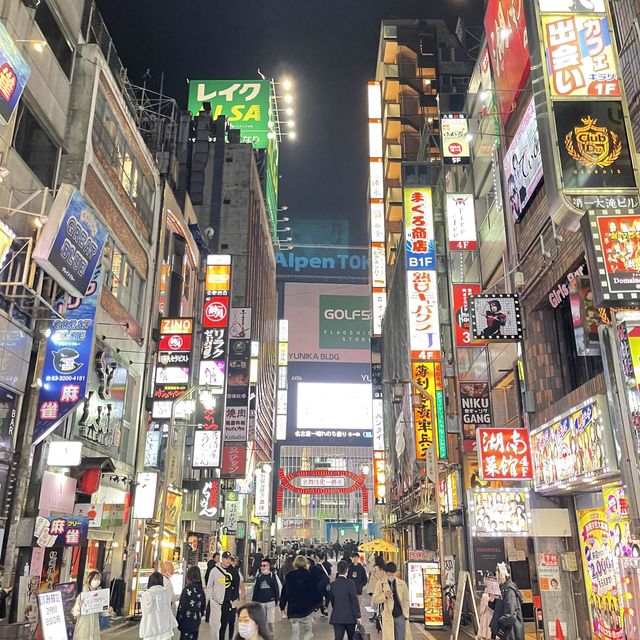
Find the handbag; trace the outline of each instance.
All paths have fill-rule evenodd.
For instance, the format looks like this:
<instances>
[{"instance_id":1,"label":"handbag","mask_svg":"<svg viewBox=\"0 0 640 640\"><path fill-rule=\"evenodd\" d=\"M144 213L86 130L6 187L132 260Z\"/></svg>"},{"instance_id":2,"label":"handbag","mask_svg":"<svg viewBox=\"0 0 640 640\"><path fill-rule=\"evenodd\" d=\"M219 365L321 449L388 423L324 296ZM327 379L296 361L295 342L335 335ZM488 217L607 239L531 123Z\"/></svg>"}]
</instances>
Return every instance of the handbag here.
<instances>
[{"instance_id":1,"label":"handbag","mask_svg":"<svg viewBox=\"0 0 640 640\"><path fill-rule=\"evenodd\" d=\"M366 630L362 624L357 624L355 629L354 640L370 640L370 634Z\"/></svg>"},{"instance_id":2,"label":"handbag","mask_svg":"<svg viewBox=\"0 0 640 640\"><path fill-rule=\"evenodd\" d=\"M379 633L382 629L382 619L381 606L379 605L376 610L373 617L373 621L375 624L375 628Z\"/></svg>"}]
</instances>

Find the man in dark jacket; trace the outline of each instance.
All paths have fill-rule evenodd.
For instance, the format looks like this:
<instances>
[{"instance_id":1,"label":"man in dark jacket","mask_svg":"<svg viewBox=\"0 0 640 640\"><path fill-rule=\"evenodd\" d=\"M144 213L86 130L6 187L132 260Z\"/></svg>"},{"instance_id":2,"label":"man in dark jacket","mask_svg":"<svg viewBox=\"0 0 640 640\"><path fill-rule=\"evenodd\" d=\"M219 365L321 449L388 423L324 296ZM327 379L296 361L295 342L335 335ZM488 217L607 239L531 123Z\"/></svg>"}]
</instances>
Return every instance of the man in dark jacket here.
<instances>
[{"instance_id":1,"label":"man in dark jacket","mask_svg":"<svg viewBox=\"0 0 640 640\"><path fill-rule=\"evenodd\" d=\"M309 573L313 576L316 581L319 591L323 598L322 603L321 611L323 615L328 615L326 598L327 594L327 590L330 580L329 575L326 570L320 559L309 567Z\"/></svg>"},{"instance_id":2,"label":"man in dark jacket","mask_svg":"<svg viewBox=\"0 0 640 640\"><path fill-rule=\"evenodd\" d=\"M309 640L312 636L312 613L321 606L322 598L315 578L309 573L306 557L297 555L293 562L294 570L287 574L280 596L280 607L283 613L283 618L286 609L286 616L291 621L293 632L293 637Z\"/></svg>"},{"instance_id":3,"label":"man in dark jacket","mask_svg":"<svg viewBox=\"0 0 640 640\"><path fill-rule=\"evenodd\" d=\"M362 566L359 552L355 551L351 553L351 562L348 568L348 576L355 584L359 602L360 602L364 588L368 581L367 573L364 567Z\"/></svg>"},{"instance_id":4,"label":"man in dark jacket","mask_svg":"<svg viewBox=\"0 0 640 640\"><path fill-rule=\"evenodd\" d=\"M516 584L511 580L510 571L506 563L499 563L497 567L497 576L500 583L501 598L488 604L494 611L491 623L492 636L501 640L524 640L525 636L522 609L522 596Z\"/></svg>"},{"instance_id":5,"label":"man in dark jacket","mask_svg":"<svg viewBox=\"0 0 640 640\"><path fill-rule=\"evenodd\" d=\"M273 634L273 628L275 621L275 607L277 606L280 594L278 581L272 567L270 559L264 558L260 566L260 570L256 577L255 583L253 589L253 601L262 603L266 611L269 629Z\"/></svg>"},{"instance_id":6,"label":"man in dark jacket","mask_svg":"<svg viewBox=\"0 0 640 640\"><path fill-rule=\"evenodd\" d=\"M346 632L348 640L353 640L355 633L355 629L356 623L361 623L361 613L354 581L347 578L348 565L343 561L339 561L337 567L337 576L335 581L330 585L330 598L332 606L331 616L329 620L334 629L335 640L343 640Z\"/></svg>"}]
</instances>

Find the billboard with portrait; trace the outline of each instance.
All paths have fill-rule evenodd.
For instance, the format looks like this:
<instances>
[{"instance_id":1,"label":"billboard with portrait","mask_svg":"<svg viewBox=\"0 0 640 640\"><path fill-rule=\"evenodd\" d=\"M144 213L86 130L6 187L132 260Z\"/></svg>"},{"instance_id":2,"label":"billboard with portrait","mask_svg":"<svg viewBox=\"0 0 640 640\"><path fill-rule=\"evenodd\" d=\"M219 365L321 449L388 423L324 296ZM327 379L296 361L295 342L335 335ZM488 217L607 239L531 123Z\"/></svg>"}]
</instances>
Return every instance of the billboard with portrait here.
<instances>
[{"instance_id":1,"label":"billboard with portrait","mask_svg":"<svg viewBox=\"0 0 640 640\"><path fill-rule=\"evenodd\" d=\"M604 396L595 396L530 433L533 465L533 478L536 491L551 492L560 485L560 490L568 485L581 485L594 475L603 478L617 473L616 458L614 454Z\"/></svg>"},{"instance_id":2,"label":"billboard with portrait","mask_svg":"<svg viewBox=\"0 0 640 640\"><path fill-rule=\"evenodd\" d=\"M529 532L529 496L527 490L519 489L510 489L501 487L500 489L478 489L469 491L470 519L474 536L527 536Z\"/></svg>"},{"instance_id":3,"label":"billboard with portrait","mask_svg":"<svg viewBox=\"0 0 640 640\"><path fill-rule=\"evenodd\" d=\"M598 189L635 187L635 182L627 132L621 102L615 101L573 100L575 101L556 101L553 106L560 154L562 179L565 189Z\"/></svg>"},{"instance_id":4,"label":"billboard with portrait","mask_svg":"<svg viewBox=\"0 0 640 640\"><path fill-rule=\"evenodd\" d=\"M522 324L521 320L519 298L517 294L478 294L469 297L469 303L472 333L473 338L479 340L522 340Z\"/></svg>"},{"instance_id":5,"label":"billboard with portrait","mask_svg":"<svg viewBox=\"0 0 640 640\"><path fill-rule=\"evenodd\" d=\"M523 117L505 154L503 163L512 215L515 221L521 219L530 200L543 177L543 168L538 129L537 124L534 99L532 97L525 111Z\"/></svg>"},{"instance_id":6,"label":"billboard with portrait","mask_svg":"<svg viewBox=\"0 0 640 640\"><path fill-rule=\"evenodd\" d=\"M598 306L607 306L629 300L637 301L640 284L640 265L636 257L640 249L640 215L625 215L616 210L590 210L582 221L589 271L592 280L594 304Z\"/></svg>"},{"instance_id":7,"label":"billboard with portrait","mask_svg":"<svg viewBox=\"0 0 640 640\"><path fill-rule=\"evenodd\" d=\"M373 433L372 396L371 373L369 364L360 364L300 363L290 362L288 368L287 440L299 444L339 444L347 446L371 446Z\"/></svg>"},{"instance_id":8,"label":"billboard with portrait","mask_svg":"<svg viewBox=\"0 0 640 640\"><path fill-rule=\"evenodd\" d=\"M285 295L284 316L289 322L288 358L290 362L313 362L370 363L371 307L370 287L363 285L318 284L303 283L285 283Z\"/></svg>"}]
</instances>

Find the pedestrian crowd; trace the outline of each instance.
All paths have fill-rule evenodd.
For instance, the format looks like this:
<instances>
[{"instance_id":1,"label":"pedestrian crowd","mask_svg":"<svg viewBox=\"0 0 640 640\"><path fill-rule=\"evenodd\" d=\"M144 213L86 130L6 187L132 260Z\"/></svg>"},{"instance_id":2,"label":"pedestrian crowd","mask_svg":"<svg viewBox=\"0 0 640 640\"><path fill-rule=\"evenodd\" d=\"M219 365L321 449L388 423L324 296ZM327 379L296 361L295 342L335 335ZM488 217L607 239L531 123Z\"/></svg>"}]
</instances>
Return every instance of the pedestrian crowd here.
<instances>
[{"instance_id":1,"label":"pedestrian crowd","mask_svg":"<svg viewBox=\"0 0 640 640\"><path fill-rule=\"evenodd\" d=\"M141 621L139 635L142 640L170 640L178 630L181 640L198 640L203 617L209 624L210 640L272 640L277 612L291 624L292 640L312 640L314 622L320 617L326 617L333 628L335 640L363 640L367 637L362 624L363 606L373 613L369 618L382 633L381 640L410 640L409 607L409 591L406 582L398 576L398 567L378 554L373 557L370 572L366 569L361 556L354 547L344 546L338 550L325 545L312 548L292 547L276 550L272 557L265 557L259 549L250 558L249 577L253 582L249 598L238 560L230 552L216 553L208 563L204 579L198 566L188 567L184 589L179 595L174 592L171 580L173 564L165 561L149 578L147 588L140 596ZM522 616L522 596L511 579L507 565L500 564L497 571L501 593L485 599L481 608L479 638L505 640L525 640ZM72 613L77 619L73 640L100 640L99 614L82 615L79 608L80 596ZM100 573L93 571L86 576L84 592L100 588ZM338 562L329 562L327 552Z\"/></svg>"}]
</instances>

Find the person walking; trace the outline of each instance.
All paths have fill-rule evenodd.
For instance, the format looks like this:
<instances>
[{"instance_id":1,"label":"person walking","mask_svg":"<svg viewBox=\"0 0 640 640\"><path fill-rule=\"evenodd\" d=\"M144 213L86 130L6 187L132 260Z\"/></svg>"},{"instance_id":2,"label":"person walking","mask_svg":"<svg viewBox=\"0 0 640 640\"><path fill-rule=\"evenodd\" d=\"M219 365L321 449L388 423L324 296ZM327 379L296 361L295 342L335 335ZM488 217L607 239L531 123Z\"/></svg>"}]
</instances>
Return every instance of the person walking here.
<instances>
[{"instance_id":1,"label":"person walking","mask_svg":"<svg viewBox=\"0 0 640 640\"><path fill-rule=\"evenodd\" d=\"M171 603L171 608L175 616L178 596L175 592L171 581L171 577L174 573L174 567L172 562L166 561L160 564L160 572L163 577L163 583L170 595Z\"/></svg>"},{"instance_id":2,"label":"person walking","mask_svg":"<svg viewBox=\"0 0 640 640\"><path fill-rule=\"evenodd\" d=\"M258 548L256 552L253 555L253 565L251 569L251 576L254 577L259 573L261 564L265 556L262 552L261 548Z\"/></svg>"},{"instance_id":3,"label":"person walking","mask_svg":"<svg viewBox=\"0 0 640 640\"><path fill-rule=\"evenodd\" d=\"M307 559L300 554L293 561L294 570L287 574L280 597L280 607L284 617L288 617L292 626L292 640L312 640L312 613L321 606L322 600L315 578L309 573Z\"/></svg>"},{"instance_id":4,"label":"person walking","mask_svg":"<svg viewBox=\"0 0 640 640\"><path fill-rule=\"evenodd\" d=\"M289 554L288 553L284 560L281 568L279 572L280 579L283 584L288 573L294 570L293 564L294 556Z\"/></svg>"},{"instance_id":5,"label":"person walking","mask_svg":"<svg viewBox=\"0 0 640 640\"><path fill-rule=\"evenodd\" d=\"M383 557L380 555L376 555L373 568L370 574L366 589L367 594L371 597L372 608L376 609L373 602L373 597L377 584L386 577L385 570L384 571L385 563ZM373 616L369 620L373 622L374 618Z\"/></svg>"},{"instance_id":6,"label":"person walking","mask_svg":"<svg viewBox=\"0 0 640 640\"><path fill-rule=\"evenodd\" d=\"M386 577L377 584L373 599L375 604L381 605L382 619L382 640L411 640L411 633L409 621L409 593L407 585L404 581L397 577L397 564L390 562L385 565Z\"/></svg>"},{"instance_id":7,"label":"person walking","mask_svg":"<svg viewBox=\"0 0 640 640\"><path fill-rule=\"evenodd\" d=\"M205 592L207 601L210 606L210 640L220 640L221 636L221 627L223 607L225 606L225 601L227 586L231 584L231 576L227 571L223 563L226 562L228 567L228 561L221 558L220 562L215 565L210 573Z\"/></svg>"},{"instance_id":8,"label":"person walking","mask_svg":"<svg viewBox=\"0 0 640 640\"><path fill-rule=\"evenodd\" d=\"M156 571L149 577L147 590L143 592L140 598L142 614L139 631L139 637L144 640L169 640L173 634L178 625L171 608L171 592L164 586L162 574Z\"/></svg>"},{"instance_id":9,"label":"person walking","mask_svg":"<svg viewBox=\"0 0 640 640\"><path fill-rule=\"evenodd\" d=\"M272 640L272 636L267 627L267 620L264 608L260 603L254 602L250 602L241 606L238 610L238 631L235 640Z\"/></svg>"},{"instance_id":10,"label":"person walking","mask_svg":"<svg viewBox=\"0 0 640 640\"><path fill-rule=\"evenodd\" d=\"M187 570L186 577L186 585L181 594L176 617L179 629L181 633L180 640L197 640L199 632L200 624L201 620L205 613L206 605L206 598L202 583L201 573L199 567L194 565Z\"/></svg>"},{"instance_id":11,"label":"person walking","mask_svg":"<svg viewBox=\"0 0 640 640\"><path fill-rule=\"evenodd\" d=\"M316 582L318 590L321 595L322 599L321 613L328 616L327 605L328 588L330 581L329 576L323 564L319 561L314 563L309 568L309 572L314 578Z\"/></svg>"},{"instance_id":12,"label":"person walking","mask_svg":"<svg viewBox=\"0 0 640 640\"><path fill-rule=\"evenodd\" d=\"M239 571L234 564L234 558L230 552L226 551L222 554L222 564L231 577L230 583L226 585L225 599L223 603L221 619L220 640L225 640L227 628L229 629L229 639L233 638L237 611L237 607L240 603L241 576Z\"/></svg>"},{"instance_id":13,"label":"person walking","mask_svg":"<svg viewBox=\"0 0 640 640\"><path fill-rule=\"evenodd\" d=\"M365 569L362 565L360 555L357 551L353 551L350 555L351 562L348 568L348 576L355 584L359 602L361 602L363 591L368 581L368 577Z\"/></svg>"},{"instance_id":14,"label":"person walking","mask_svg":"<svg viewBox=\"0 0 640 640\"><path fill-rule=\"evenodd\" d=\"M270 559L265 558L262 562L254 584L252 598L254 602L261 603L265 609L267 618L267 624L270 632L273 633L275 621L275 608L279 601L280 591L277 577L273 570Z\"/></svg>"},{"instance_id":15,"label":"person walking","mask_svg":"<svg viewBox=\"0 0 640 640\"><path fill-rule=\"evenodd\" d=\"M354 581L347 578L348 566L344 561L339 561L337 567L337 576L330 586L329 595L332 607L331 614L329 621L333 627L335 640L343 640L346 632L347 640L354 640L356 623L362 623L361 614Z\"/></svg>"},{"instance_id":16,"label":"person walking","mask_svg":"<svg viewBox=\"0 0 640 640\"><path fill-rule=\"evenodd\" d=\"M82 614L82 592L76 599L75 603L72 609L72 614L76 619L76 623L73 636L73 640L100 640L101 636L100 632L99 617L99 613L87 614ZM83 586L83 593L99 589L101 584L101 574L96 570L88 572L85 578Z\"/></svg>"},{"instance_id":17,"label":"person walking","mask_svg":"<svg viewBox=\"0 0 640 640\"><path fill-rule=\"evenodd\" d=\"M522 596L518 588L511 578L511 571L506 563L502 562L497 565L496 575L500 584L501 597L487 604L494 611L490 626L492 637L502 640L524 640L525 634L522 610Z\"/></svg>"},{"instance_id":18,"label":"person walking","mask_svg":"<svg viewBox=\"0 0 640 640\"><path fill-rule=\"evenodd\" d=\"M220 553L215 552L212 557L207 563L207 568L205 574L204 583L205 587L209 583L209 579L211 572L220 559ZM210 614L210 605L207 601L205 618L207 623L209 622Z\"/></svg>"}]
</instances>

